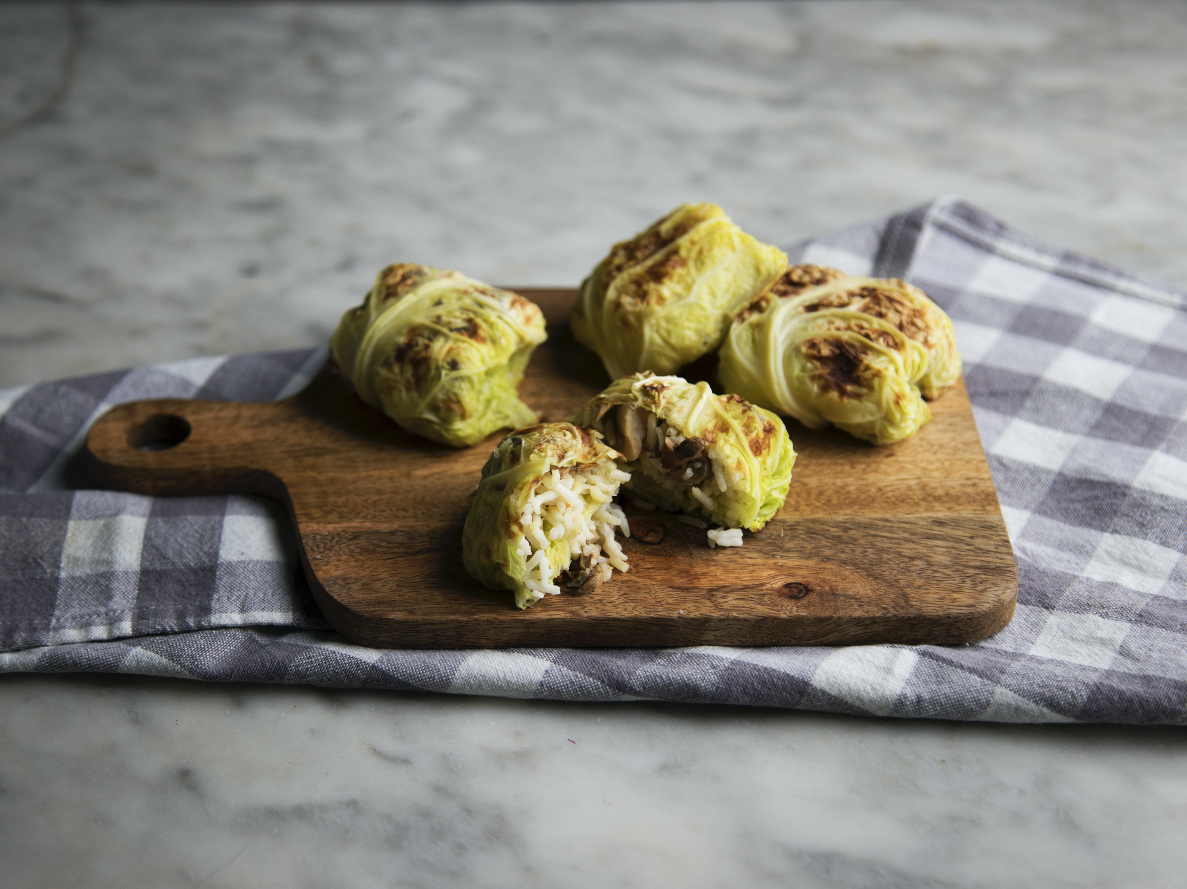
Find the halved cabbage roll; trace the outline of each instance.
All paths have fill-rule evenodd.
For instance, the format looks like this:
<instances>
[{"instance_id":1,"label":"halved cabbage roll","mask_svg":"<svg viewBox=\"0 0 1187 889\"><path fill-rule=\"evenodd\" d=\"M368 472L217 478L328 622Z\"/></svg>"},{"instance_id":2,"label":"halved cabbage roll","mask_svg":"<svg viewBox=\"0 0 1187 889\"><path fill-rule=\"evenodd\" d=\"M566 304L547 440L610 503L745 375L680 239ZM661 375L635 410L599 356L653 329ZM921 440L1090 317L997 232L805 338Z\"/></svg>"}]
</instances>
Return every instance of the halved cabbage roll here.
<instances>
[{"instance_id":1,"label":"halved cabbage roll","mask_svg":"<svg viewBox=\"0 0 1187 889\"><path fill-rule=\"evenodd\" d=\"M517 430L499 443L482 469L482 477L463 529L463 561L468 572L489 588L514 590L516 606L526 608L547 594L560 594L559 578L570 592L586 593L610 578L613 569L628 571L627 557L614 537L616 529L629 536L629 524L621 509L613 501L621 485L631 477L616 464L621 455L601 442L592 430L565 423L545 423Z\"/></svg>"},{"instance_id":2,"label":"halved cabbage roll","mask_svg":"<svg viewBox=\"0 0 1187 889\"><path fill-rule=\"evenodd\" d=\"M805 265L789 267L734 321L720 351L719 374L725 389L819 430L831 423L855 436L883 446L913 435L932 416L926 400L935 400L960 377L961 364L951 320L924 292L900 280L849 276L835 269Z\"/></svg>"},{"instance_id":3,"label":"halved cabbage roll","mask_svg":"<svg viewBox=\"0 0 1187 889\"><path fill-rule=\"evenodd\" d=\"M742 231L715 204L683 204L632 239L615 245L584 282L571 321L576 339L597 352L612 379L643 369L667 375L717 348L733 318L786 266L786 255L777 248L762 243Z\"/></svg>"},{"instance_id":4,"label":"halved cabbage roll","mask_svg":"<svg viewBox=\"0 0 1187 889\"><path fill-rule=\"evenodd\" d=\"M727 529L759 530L779 510L788 492L796 454L780 417L735 395L716 396L705 381L693 384L677 376L658 376L645 372L619 379L584 406L571 418L574 423L592 428L623 456L623 467L631 476L625 487L660 507L702 517ZM726 546L733 537L713 541Z\"/></svg>"},{"instance_id":5,"label":"halved cabbage roll","mask_svg":"<svg viewBox=\"0 0 1187 889\"><path fill-rule=\"evenodd\" d=\"M544 318L538 306L517 294L493 287L459 273L403 262L383 269L362 305L345 312L330 343L331 356L365 403L379 407L401 427L433 441L457 447L474 444L499 428L513 428L537 422L538 417L516 394L532 350L546 339Z\"/></svg>"}]
</instances>

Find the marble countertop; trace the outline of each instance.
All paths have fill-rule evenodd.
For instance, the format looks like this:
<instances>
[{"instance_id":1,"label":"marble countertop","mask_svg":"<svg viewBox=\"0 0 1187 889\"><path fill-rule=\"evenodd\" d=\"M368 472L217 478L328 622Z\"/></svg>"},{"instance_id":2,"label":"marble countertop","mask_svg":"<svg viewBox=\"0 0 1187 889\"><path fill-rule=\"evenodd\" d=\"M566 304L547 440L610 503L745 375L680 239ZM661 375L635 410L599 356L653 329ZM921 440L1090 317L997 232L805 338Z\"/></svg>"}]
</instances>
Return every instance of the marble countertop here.
<instances>
[{"instance_id":1,"label":"marble countertop","mask_svg":"<svg viewBox=\"0 0 1187 889\"><path fill-rule=\"evenodd\" d=\"M1187 56L1187 7L1181 2L807 2L787 3L157 4L0 4L0 388L138 363L320 343L384 263L404 259L456 268L498 284L575 285L606 248L685 199L716 201L752 234L780 245L955 193L1040 236L1180 287L1187 285ZM0 884L18 886L977 886L1175 886L1183 879L1187 783L1184 730L891 721L772 710L647 704L588 705L171 681L131 676L0 676Z\"/></svg>"}]
</instances>

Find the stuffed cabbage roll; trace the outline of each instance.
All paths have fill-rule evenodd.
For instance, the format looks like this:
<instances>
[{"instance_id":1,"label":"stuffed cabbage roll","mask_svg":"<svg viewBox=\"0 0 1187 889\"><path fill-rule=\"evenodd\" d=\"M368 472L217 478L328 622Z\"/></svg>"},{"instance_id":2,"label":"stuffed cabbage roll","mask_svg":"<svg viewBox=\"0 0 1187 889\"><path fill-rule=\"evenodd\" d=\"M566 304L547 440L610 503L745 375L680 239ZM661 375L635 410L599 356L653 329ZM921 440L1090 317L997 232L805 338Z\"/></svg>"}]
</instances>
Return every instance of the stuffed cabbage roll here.
<instances>
[{"instance_id":1,"label":"stuffed cabbage roll","mask_svg":"<svg viewBox=\"0 0 1187 889\"><path fill-rule=\"evenodd\" d=\"M781 418L734 395L716 396L705 382L692 384L677 376L658 376L645 372L619 379L580 409L571 421L594 430L622 455L623 467L631 472L625 486L642 498L664 508L699 516L726 529L760 530L779 509L788 493L795 453ZM740 545L740 533L726 538L709 538L720 545Z\"/></svg>"},{"instance_id":2,"label":"stuffed cabbage roll","mask_svg":"<svg viewBox=\"0 0 1187 889\"><path fill-rule=\"evenodd\" d=\"M614 536L617 529L629 537L628 519L613 501L621 485L631 476L617 465L621 455L601 442L592 430L565 423L548 423L517 430L500 442L482 469L482 477L463 528L463 559L467 571L489 588L514 590L516 606L526 609L547 594L561 594L561 582L570 593L587 593L611 577L613 569L628 571L627 558Z\"/></svg>"},{"instance_id":3,"label":"stuffed cabbage roll","mask_svg":"<svg viewBox=\"0 0 1187 889\"><path fill-rule=\"evenodd\" d=\"M831 424L878 445L893 443L914 434L932 416L926 401L937 398L960 377L961 363L950 318L921 291L900 280L849 276L837 270L808 265L788 268L734 321L720 351L719 374L725 389L817 429Z\"/></svg>"},{"instance_id":4,"label":"stuffed cabbage roll","mask_svg":"<svg viewBox=\"0 0 1187 889\"><path fill-rule=\"evenodd\" d=\"M579 300L570 320L575 337L598 354L612 379L643 369L667 375L717 348L733 318L786 266L786 255L778 249L762 243L740 230L718 206L703 203L682 205L631 240L616 244L582 284Z\"/></svg>"},{"instance_id":5,"label":"stuffed cabbage roll","mask_svg":"<svg viewBox=\"0 0 1187 889\"><path fill-rule=\"evenodd\" d=\"M515 293L495 288L456 272L403 262L382 270L363 304L344 313L330 344L332 358L365 403L380 408L405 430L454 448L474 444L499 428L513 428L534 423L538 417L516 394L532 350L546 339L544 318L538 306Z\"/></svg>"}]
</instances>

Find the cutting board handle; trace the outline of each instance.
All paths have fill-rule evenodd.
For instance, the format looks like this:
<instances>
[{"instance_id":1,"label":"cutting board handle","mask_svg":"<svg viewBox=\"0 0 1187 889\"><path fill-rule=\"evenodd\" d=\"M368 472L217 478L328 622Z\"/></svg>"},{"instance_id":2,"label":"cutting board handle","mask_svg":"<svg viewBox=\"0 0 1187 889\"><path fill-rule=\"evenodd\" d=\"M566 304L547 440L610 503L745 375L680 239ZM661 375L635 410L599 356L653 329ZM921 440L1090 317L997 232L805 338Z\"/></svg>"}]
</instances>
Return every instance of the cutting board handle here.
<instances>
[{"instance_id":1,"label":"cutting board handle","mask_svg":"<svg viewBox=\"0 0 1187 889\"><path fill-rule=\"evenodd\" d=\"M275 403L216 402L179 399L159 399L122 404L105 413L92 427L87 436L86 455L88 467L98 486L151 495L192 495L240 493L274 493L278 480L266 469L269 423L275 412Z\"/></svg>"}]
</instances>

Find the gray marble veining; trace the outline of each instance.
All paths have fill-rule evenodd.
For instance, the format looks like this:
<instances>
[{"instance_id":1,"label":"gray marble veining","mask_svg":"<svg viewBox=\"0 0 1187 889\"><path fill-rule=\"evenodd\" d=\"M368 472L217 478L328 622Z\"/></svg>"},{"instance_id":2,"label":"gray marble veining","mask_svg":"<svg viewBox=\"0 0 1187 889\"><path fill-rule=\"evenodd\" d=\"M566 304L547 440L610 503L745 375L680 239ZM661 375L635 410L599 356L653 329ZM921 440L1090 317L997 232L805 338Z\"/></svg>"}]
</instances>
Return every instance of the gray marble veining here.
<instances>
[{"instance_id":1,"label":"gray marble veining","mask_svg":"<svg viewBox=\"0 0 1187 889\"><path fill-rule=\"evenodd\" d=\"M0 140L0 331L0 387L152 360L318 343L388 261L409 260L457 268L499 283L575 285L614 240L630 235L681 200L720 202L754 235L783 244L955 192L1044 237L1175 283L1187 281L1183 221L1187 207L1187 121L1182 113L1187 16L1178 0L1127 4L1014 2L996 4L849 2L687 4L241 4L83 5L72 82L52 113ZM50 95L71 31L63 6L0 6L0 109L11 122Z\"/></svg>"},{"instance_id":2,"label":"gray marble veining","mask_svg":"<svg viewBox=\"0 0 1187 889\"><path fill-rule=\"evenodd\" d=\"M11 885L322 887L326 886L833 887L1175 886L1185 864L1180 838L1187 796L1181 731L881 721L778 711L646 704L589 705L303 689L206 686L178 681L101 677L66 679L24 676L5 679L5 713L0 725L0 857Z\"/></svg>"},{"instance_id":3,"label":"gray marble veining","mask_svg":"<svg viewBox=\"0 0 1187 889\"><path fill-rule=\"evenodd\" d=\"M159 359L319 344L383 263L402 259L453 267L500 284L576 284L603 251L682 200L715 200L758 237L784 244L954 192L1045 238L1182 286L1187 198L1187 7L1179 0L1135 2L812 2L793 3L119 4L0 4L0 388ZM1183 882L1187 784L1183 730L919 723L713 707L554 704L457 697L215 685L120 677L0 676L0 885L25 887L436 886L1171 887Z\"/></svg>"}]
</instances>

